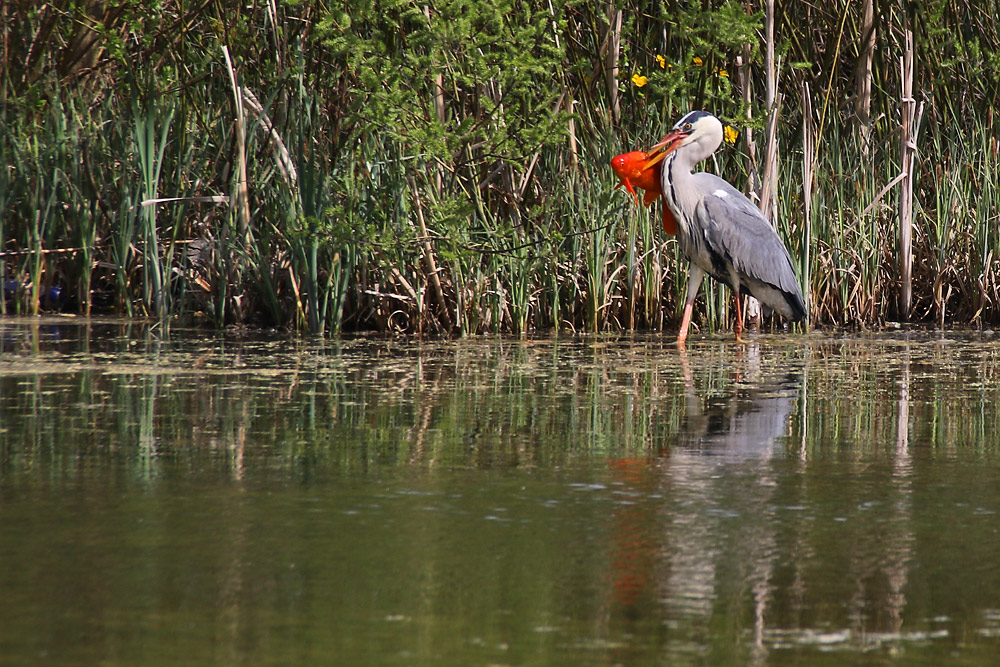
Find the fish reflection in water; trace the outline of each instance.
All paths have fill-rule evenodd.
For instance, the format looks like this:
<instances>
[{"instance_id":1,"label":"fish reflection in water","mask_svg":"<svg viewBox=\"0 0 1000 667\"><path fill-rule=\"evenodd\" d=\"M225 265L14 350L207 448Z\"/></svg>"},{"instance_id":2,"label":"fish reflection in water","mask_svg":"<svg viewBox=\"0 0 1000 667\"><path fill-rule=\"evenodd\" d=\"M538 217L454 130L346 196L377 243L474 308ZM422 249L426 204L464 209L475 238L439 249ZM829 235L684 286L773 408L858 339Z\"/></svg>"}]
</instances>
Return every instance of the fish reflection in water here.
<instances>
[{"instance_id":1,"label":"fish reflection in water","mask_svg":"<svg viewBox=\"0 0 1000 667\"><path fill-rule=\"evenodd\" d=\"M895 528L889 529L881 540L872 533L850 546L841 544L852 582L837 582L843 594L833 604L834 631L817 630L810 595L828 584L809 580L809 563L819 558L815 546L806 536L815 520L807 506L788 502L804 498L800 488L788 485L790 468L804 472L809 463L791 440L793 421L801 414L805 365L777 374L762 371L755 355L749 354L730 369L727 377L692 374L684 357L685 414L675 438L642 473L618 461L616 473L657 499L648 508L622 507L615 518L614 586L618 612L631 624L650 620L649 613L668 629L666 651L672 655L688 649L671 643L671 637L688 646L722 632L734 633L733 645L749 646L751 663L763 660L770 649L799 645L856 645L880 636L890 643L900 637L912 536L906 524L908 482L900 476ZM718 615L745 620L736 627L719 628ZM875 579L887 582L888 586L869 589Z\"/></svg>"}]
</instances>

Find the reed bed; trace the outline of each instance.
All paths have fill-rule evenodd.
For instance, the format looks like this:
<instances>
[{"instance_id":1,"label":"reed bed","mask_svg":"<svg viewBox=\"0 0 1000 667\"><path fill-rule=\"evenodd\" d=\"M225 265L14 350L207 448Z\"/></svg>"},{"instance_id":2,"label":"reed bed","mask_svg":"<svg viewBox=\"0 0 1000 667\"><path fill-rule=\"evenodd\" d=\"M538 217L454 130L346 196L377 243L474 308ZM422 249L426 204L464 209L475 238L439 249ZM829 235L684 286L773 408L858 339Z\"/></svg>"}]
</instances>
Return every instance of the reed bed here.
<instances>
[{"instance_id":1,"label":"reed bed","mask_svg":"<svg viewBox=\"0 0 1000 667\"><path fill-rule=\"evenodd\" d=\"M252 3L235 14L165 2L153 9L109 2L67 9L18 5L0 9L4 45L0 91L0 267L3 313L26 314L55 309L234 325L248 324L326 333L350 330L457 335L570 330L670 329L685 287L686 264L659 224L659 205L643 210L616 186L608 161L617 153L648 147L688 108L709 108L742 133L706 165L749 193L775 195L766 208L789 247L809 298L812 325L872 326L903 318L946 325L1000 322L998 146L993 112L999 91L1000 45L994 4L936 0L920 5L842 0L819 7L797 2L776 10L767 3L630 3L619 7L503 2L325 6L317 3ZM727 325L728 290L706 283L696 319L704 330ZM908 281L900 272L908 243L912 250ZM905 58L913 58L911 90L906 88ZM912 189L909 213L900 193Z\"/></svg>"}]
</instances>

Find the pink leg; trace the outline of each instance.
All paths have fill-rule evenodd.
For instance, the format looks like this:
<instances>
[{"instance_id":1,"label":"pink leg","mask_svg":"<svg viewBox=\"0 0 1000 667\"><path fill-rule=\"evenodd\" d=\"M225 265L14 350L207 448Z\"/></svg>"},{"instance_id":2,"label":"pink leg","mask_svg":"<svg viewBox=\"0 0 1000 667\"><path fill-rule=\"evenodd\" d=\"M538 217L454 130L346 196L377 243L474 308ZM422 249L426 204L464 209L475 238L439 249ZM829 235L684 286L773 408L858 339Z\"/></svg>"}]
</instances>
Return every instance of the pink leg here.
<instances>
[{"instance_id":1,"label":"pink leg","mask_svg":"<svg viewBox=\"0 0 1000 667\"><path fill-rule=\"evenodd\" d=\"M681 345L686 341L690 324L693 306L693 300L688 300L685 305L685 306L679 332L677 338L677 343Z\"/></svg>"},{"instance_id":2,"label":"pink leg","mask_svg":"<svg viewBox=\"0 0 1000 667\"><path fill-rule=\"evenodd\" d=\"M736 295L736 320L734 324L734 330L736 339L738 342L742 342L743 323L742 302L742 297L737 287Z\"/></svg>"},{"instance_id":3,"label":"pink leg","mask_svg":"<svg viewBox=\"0 0 1000 667\"><path fill-rule=\"evenodd\" d=\"M690 324L694 301L696 297L705 273L701 268L692 263L689 269L687 297L681 323L680 329L678 333L677 342L678 346L683 348L685 342L687 337Z\"/></svg>"}]
</instances>

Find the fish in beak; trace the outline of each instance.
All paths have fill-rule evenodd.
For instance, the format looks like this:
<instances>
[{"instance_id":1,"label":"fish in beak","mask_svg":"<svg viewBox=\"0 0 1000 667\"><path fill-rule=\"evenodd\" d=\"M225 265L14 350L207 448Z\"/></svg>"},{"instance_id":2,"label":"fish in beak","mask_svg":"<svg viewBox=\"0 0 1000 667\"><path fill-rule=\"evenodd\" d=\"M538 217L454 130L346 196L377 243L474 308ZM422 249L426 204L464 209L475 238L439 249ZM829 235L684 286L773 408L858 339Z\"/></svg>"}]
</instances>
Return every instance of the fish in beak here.
<instances>
[{"instance_id":1,"label":"fish in beak","mask_svg":"<svg viewBox=\"0 0 1000 667\"><path fill-rule=\"evenodd\" d=\"M661 179L662 175L662 159L680 144L681 139L676 139L674 144L667 143L672 133L647 153L642 151L635 151L615 156L612 161L612 168L620 180L615 189L624 186L628 192L634 196L638 206L638 194L634 188L644 189L643 205L648 207L662 195ZM663 204L663 227L667 234L676 234L676 223L668 207Z\"/></svg>"},{"instance_id":2,"label":"fish in beak","mask_svg":"<svg viewBox=\"0 0 1000 667\"><path fill-rule=\"evenodd\" d=\"M615 189L624 186L627 191L635 197L638 205L638 194L634 188L639 188L645 190L643 204L648 207L662 194L660 182L661 170L657 168L647 169L644 166L648 159L647 153L640 151L635 151L615 156L612 161L612 168L620 180Z\"/></svg>"},{"instance_id":3,"label":"fish in beak","mask_svg":"<svg viewBox=\"0 0 1000 667\"><path fill-rule=\"evenodd\" d=\"M640 169L645 170L649 170L653 168L657 165L671 153L676 150L691 133L690 131L672 130L659 142L652 147L647 153L647 159Z\"/></svg>"}]
</instances>

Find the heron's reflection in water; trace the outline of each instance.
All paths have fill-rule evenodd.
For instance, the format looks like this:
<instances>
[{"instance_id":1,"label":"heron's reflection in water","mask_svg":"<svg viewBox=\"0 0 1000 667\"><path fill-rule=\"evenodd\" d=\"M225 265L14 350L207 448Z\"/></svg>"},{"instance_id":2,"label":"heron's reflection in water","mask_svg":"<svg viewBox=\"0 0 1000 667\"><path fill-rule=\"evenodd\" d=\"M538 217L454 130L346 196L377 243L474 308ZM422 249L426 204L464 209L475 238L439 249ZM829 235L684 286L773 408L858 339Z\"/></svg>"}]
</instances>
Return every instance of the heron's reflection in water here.
<instances>
[{"instance_id":1,"label":"heron's reflection in water","mask_svg":"<svg viewBox=\"0 0 1000 667\"><path fill-rule=\"evenodd\" d=\"M795 407L802 382L802 371L775 376L765 375L761 370L759 352L754 346L748 345L748 354L743 366L735 366L731 372L733 376L727 384L699 391L692 378L689 360L685 352L681 352L685 383L686 415L677 438L672 456L693 453L730 459L767 459L784 444L782 437L787 434L789 419Z\"/></svg>"},{"instance_id":2,"label":"heron's reflection in water","mask_svg":"<svg viewBox=\"0 0 1000 667\"><path fill-rule=\"evenodd\" d=\"M790 419L796 407L803 380L802 370L773 375L757 346L751 343L722 376L693 372L687 355L681 351L684 376L686 415L672 447L659 464L662 488L672 501L662 512L666 540L659 594L667 622L709 637L713 609L726 587L740 581L741 589L732 591L741 608L733 615L746 618L746 607L753 607L753 646L758 653L763 651L764 612L768 604L770 584L778 552L773 527L775 476L770 460L784 452ZM736 567L738 571L719 574L719 567Z\"/></svg>"},{"instance_id":3,"label":"heron's reflection in water","mask_svg":"<svg viewBox=\"0 0 1000 667\"><path fill-rule=\"evenodd\" d=\"M761 357L761 349L750 343L734 359L681 353L681 373L677 388L684 392L684 416L676 433L652 463L632 462L629 472L620 461L618 474L657 500L644 507L622 508L616 517L615 589L620 612L634 622L643 622L650 612L669 630L666 649L671 656L686 648L670 643L670 636L684 637L684 643L709 645L709 635L720 631L716 624L720 602L738 607L724 610L729 618L744 619L752 608L753 628L741 627L735 641L740 645L752 631L755 650L763 654L764 613L769 599L769 585L778 551L774 534L773 495L776 483L771 461L784 455L791 418L797 407L804 371L785 368L779 376L768 371L773 364Z\"/></svg>"},{"instance_id":4,"label":"heron's reflection in water","mask_svg":"<svg viewBox=\"0 0 1000 667\"><path fill-rule=\"evenodd\" d=\"M777 646L830 642L851 646L898 641L913 540L909 523L909 469L906 443L899 445L890 483L893 500L890 527L876 520L850 523L823 522L815 511L816 503L834 492L818 471L829 469L831 461L809 455L798 440L805 442L808 421L804 416L808 388L808 351L797 361L775 357L775 350L750 345L718 355L682 355L677 390L684 393L684 417L657 457L631 473L650 502L639 508L622 508L615 521L623 540L616 548L615 567L631 566L616 573L615 581L630 584L616 593L620 611L629 622L656 622L666 628L664 654L671 657L724 641L742 652L728 657L741 664L766 663L768 651ZM846 579L817 578L821 563L848 561ZM898 407L901 414L909 399L902 381ZM840 538L832 543L822 541L831 534ZM875 587L869 582L884 580L887 585Z\"/></svg>"}]
</instances>

